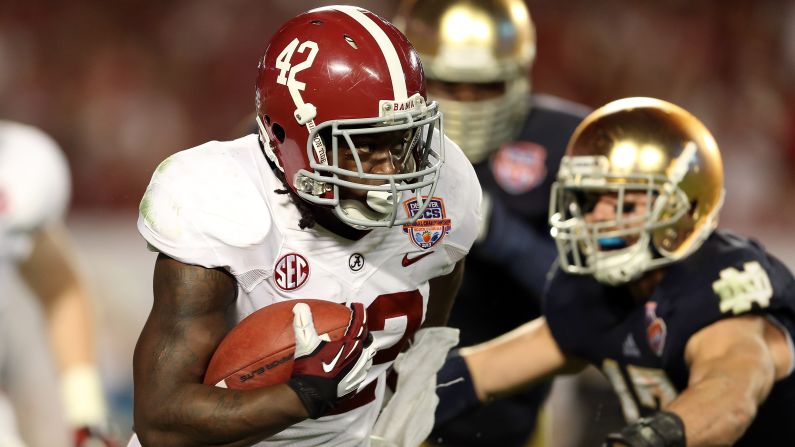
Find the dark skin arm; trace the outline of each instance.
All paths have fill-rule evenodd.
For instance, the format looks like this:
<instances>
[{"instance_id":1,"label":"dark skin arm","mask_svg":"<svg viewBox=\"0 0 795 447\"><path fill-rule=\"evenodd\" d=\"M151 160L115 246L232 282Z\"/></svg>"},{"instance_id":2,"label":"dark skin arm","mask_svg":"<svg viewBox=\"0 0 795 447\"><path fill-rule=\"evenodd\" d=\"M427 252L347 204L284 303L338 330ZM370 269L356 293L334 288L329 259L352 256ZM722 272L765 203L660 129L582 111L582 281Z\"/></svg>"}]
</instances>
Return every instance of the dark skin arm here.
<instances>
[{"instance_id":1,"label":"dark skin arm","mask_svg":"<svg viewBox=\"0 0 795 447\"><path fill-rule=\"evenodd\" d=\"M236 297L236 281L230 274L220 269L210 269L182 263L161 254L156 261L154 276L154 305L137 343L134 356L134 408L135 430L143 446L171 447L225 446L229 447L250 446L308 417L307 411L291 388L284 384L253 390L235 391L202 384L205 369L213 352L227 332Z\"/></svg>"},{"instance_id":2,"label":"dark skin arm","mask_svg":"<svg viewBox=\"0 0 795 447\"><path fill-rule=\"evenodd\" d=\"M454 301L462 282L463 278L465 260L461 259L456 264L452 272L444 276L434 278L429 281L430 286L429 299L425 322L422 327L446 326Z\"/></svg>"}]
</instances>

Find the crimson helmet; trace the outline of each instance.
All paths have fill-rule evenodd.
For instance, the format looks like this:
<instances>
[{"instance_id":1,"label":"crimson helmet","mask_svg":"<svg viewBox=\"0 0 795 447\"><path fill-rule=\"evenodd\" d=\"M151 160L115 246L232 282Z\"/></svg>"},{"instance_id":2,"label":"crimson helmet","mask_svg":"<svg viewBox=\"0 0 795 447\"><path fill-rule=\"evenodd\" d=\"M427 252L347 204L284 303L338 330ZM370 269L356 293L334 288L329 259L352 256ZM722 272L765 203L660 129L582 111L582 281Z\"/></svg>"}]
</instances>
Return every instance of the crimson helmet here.
<instances>
[{"instance_id":1,"label":"crimson helmet","mask_svg":"<svg viewBox=\"0 0 795 447\"><path fill-rule=\"evenodd\" d=\"M418 55L403 34L385 20L364 9L350 6L330 6L311 10L290 20L272 37L260 62L256 87L257 118L260 136L267 155L283 172L288 186L303 199L314 204L332 207L340 220L355 227L381 227L411 223L421 215L435 189L443 159L443 139L441 135L441 114L436 103L427 101L424 73ZM393 175L364 172L353 138L359 135L408 130L401 157L401 170ZM413 193L422 206L413 216L397 217L403 193ZM346 144L355 159L356 170L343 169L338 165L340 144ZM367 191L366 201L340 199L340 187Z\"/></svg>"}]
</instances>

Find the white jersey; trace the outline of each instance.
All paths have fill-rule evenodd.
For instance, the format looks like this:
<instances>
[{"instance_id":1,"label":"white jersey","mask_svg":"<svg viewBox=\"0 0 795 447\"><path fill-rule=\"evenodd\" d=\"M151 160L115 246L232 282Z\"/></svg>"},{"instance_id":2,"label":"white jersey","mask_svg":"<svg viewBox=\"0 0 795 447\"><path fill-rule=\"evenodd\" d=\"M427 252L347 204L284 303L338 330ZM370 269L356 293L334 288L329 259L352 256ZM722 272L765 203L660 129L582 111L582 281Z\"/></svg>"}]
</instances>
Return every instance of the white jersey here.
<instances>
[{"instance_id":1,"label":"white jersey","mask_svg":"<svg viewBox=\"0 0 795 447\"><path fill-rule=\"evenodd\" d=\"M298 225L300 214L288 195L273 192L284 188L265 160L255 134L228 142L212 142L172 155L158 167L141 203L138 228L151 247L182 262L211 268L222 267L232 273L238 282L237 321L265 306L290 299L311 298L341 303L361 302L367 307L369 328L379 349L372 368L356 396L348 400L332 414L316 420L306 420L281 432L257 446L365 446L383 401L386 372L406 341L421 325L425 317L429 292L429 279L447 274L467 253L479 229L481 191L473 169L459 148L449 139L445 139L445 160L433 198L421 217L412 225L374 229L358 240L348 240L320 227L301 230ZM407 191L402 198L401 217L416 210L416 201ZM438 132L432 143L438 145Z\"/></svg>"}]
</instances>

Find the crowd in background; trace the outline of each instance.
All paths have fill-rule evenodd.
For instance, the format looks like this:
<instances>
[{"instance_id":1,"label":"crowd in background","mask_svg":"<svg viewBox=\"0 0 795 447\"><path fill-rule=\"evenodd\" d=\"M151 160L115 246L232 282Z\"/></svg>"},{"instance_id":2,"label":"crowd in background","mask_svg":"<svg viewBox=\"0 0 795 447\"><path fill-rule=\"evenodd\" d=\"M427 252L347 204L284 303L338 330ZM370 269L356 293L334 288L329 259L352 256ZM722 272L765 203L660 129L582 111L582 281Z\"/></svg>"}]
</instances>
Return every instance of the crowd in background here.
<instances>
[{"instance_id":1,"label":"crowd in background","mask_svg":"<svg viewBox=\"0 0 795 447\"><path fill-rule=\"evenodd\" d=\"M253 111L253 83L256 63L265 43L281 19L324 2L306 0L269 2L247 0L150 2L79 0L68 2L5 0L0 7L0 116L34 124L51 133L65 147L75 174L75 209L134 209L156 163L169 154L207 140L229 138L245 116ZM564 5L550 0L528 1L538 31L539 52L534 72L534 88L594 107L616 98L633 95L657 96L680 104L700 117L711 128L725 154L729 195L724 221L745 227L760 224L785 227L793 222L793 213L782 217L780 204L788 198L795 161L795 50L795 4L777 0L676 1L648 2L605 0L596 5L586 0L570 0ZM395 11L396 1L367 1L357 3L389 18Z\"/></svg>"},{"instance_id":2,"label":"crowd in background","mask_svg":"<svg viewBox=\"0 0 795 447\"><path fill-rule=\"evenodd\" d=\"M134 213L155 166L171 153L214 139L228 139L251 127L257 61L277 25L298 12L330 2L303 0L279 1L229 0L121 1L76 0L61 2L37 0L3 0L0 4L0 117L36 125L51 134L65 148L74 178L73 223L92 236L81 248L97 267L93 280L101 298L121 303L121 310L107 312L108 328L122 328L131 315L144 316L150 303L150 271L138 272L138 265L151 270L151 258L144 258L144 243L134 235ZM624 96L655 96L680 105L697 115L712 131L724 153L727 194L721 225L787 241L788 231L795 223L795 207L789 205L795 185L795 22L795 3L781 0L634 1L530 0L528 4L537 28L539 50L533 73L533 89L595 107ZM131 337L116 345L113 370L128 372L134 334L140 329L140 317L127 322ZM390 18L398 5L395 0L349 1ZM133 261L133 268L102 258L109 246ZM795 243L771 249L795 268ZM106 222L115 222L130 229L131 240L119 241ZM118 215L98 223L80 216L98 213Z\"/></svg>"}]
</instances>

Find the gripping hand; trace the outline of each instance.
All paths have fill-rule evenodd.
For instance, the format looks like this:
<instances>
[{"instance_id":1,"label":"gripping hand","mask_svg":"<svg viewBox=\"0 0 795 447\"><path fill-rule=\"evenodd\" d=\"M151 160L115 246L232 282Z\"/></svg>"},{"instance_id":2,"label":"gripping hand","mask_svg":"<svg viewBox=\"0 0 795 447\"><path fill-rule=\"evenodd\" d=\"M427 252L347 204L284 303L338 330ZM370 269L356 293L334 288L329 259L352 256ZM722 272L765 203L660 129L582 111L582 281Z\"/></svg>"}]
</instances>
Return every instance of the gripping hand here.
<instances>
[{"instance_id":1,"label":"gripping hand","mask_svg":"<svg viewBox=\"0 0 795 447\"><path fill-rule=\"evenodd\" d=\"M625 427L619 433L611 433L607 437L603 447L685 447L686 443L683 420L673 412L659 411L652 416L641 419Z\"/></svg>"},{"instance_id":2,"label":"gripping hand","mask_svg":"<svg viewBox=\"0 0 795 447\"><path fill-rule=\"evenodd\" d=\"M366 325L366 313L362 303L352 303L351 308L351 318L345 333L339 340L331 341L326 333L320 336L316 332L310 307L302 302L293 307L296 346L293 372L288 384L297 394L308 411L310 418L315 419L324 415L333 407L337 400L354 392L365 379L370 368L376 351L370 347L372 339Z\"/></svg>"}]
</instances>

